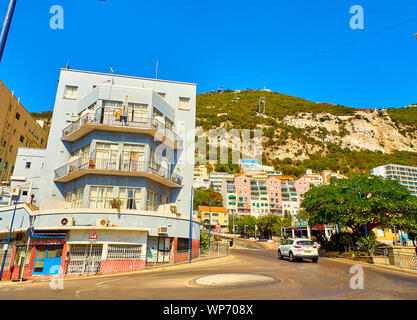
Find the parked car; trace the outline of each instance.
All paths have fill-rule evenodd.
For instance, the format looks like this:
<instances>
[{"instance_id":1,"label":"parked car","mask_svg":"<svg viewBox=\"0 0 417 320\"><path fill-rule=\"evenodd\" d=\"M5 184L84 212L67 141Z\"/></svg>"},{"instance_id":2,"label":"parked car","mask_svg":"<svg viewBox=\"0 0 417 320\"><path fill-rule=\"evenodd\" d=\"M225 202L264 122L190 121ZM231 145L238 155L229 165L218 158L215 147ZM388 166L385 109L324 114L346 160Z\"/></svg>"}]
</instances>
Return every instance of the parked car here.
<instances>
[{"instance_id":1,"label":"parked car","mask_svg":"<svg viewBox=\"0 0 417 320\"><path fill-rule=\"evenodd\" d=\"M312 259L312 262L317 263L319 258L318 251L318 246L312 241L308 239L297 238L293 239L291 238L283 241L280 245L278 249L278 259L284 259L284 257L288 257L291 262L298 260L302 260L303 258Z\"/></svg>"}]
</instances>

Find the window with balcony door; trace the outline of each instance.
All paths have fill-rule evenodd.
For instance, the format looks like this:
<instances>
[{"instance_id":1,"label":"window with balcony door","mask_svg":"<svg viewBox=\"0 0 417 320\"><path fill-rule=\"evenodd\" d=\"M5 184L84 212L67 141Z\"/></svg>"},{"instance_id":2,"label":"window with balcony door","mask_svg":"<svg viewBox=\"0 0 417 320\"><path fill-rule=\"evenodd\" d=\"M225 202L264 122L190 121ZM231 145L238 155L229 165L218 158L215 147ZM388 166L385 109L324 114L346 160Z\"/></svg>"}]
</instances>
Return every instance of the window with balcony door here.
<instances>
[{"instance_id":1,"label":"window with balcony door","mask_svg":"<svg viewBox=\"0 0 417 320\"><path fill-rule=\"evenodd\" d=\"M153 107L153 119L157 121L154 121L154 125L158 126L163 126L164 124L164 120L163 113L158 110L157 108Z\"/></svg>"},{"instance_id":2,"label":"window with balcony door","mask_svg":"<svg viewBox=\"0 0 417 320\"><path fill-rule=\"evenodd\" d=\"M147 122L148 112L148 105L144 104L129 103L128 106L128 111L127 120L128 122L141 123L145 123Z\"/></svg>"},{"instance_id":3,"label":"window with balcony door","mask_svg":"<svg viewBox=\"0 0 417 320\"><path fill-rule=\"evenodd\" d=\"M89 207L90 208L111 208L111 204L110 201L112 200L113 196L113 189L114 188L110 187L93 186L90 188Z\"/></svg>"},{"instance_id":4,"label":"window with balcony door","mask_svg":"<svg viewBox=\"0 0 417 320\"><path fill-rule=\"evenodd\" d=\"M139 210L140 209L141 189L139 188L119 188L119 197L122 202L122 208L127 209L135 210Z\"/></svg>"},{"instance_id":5,"label":"window with balcony door","mask_svg":"<svg viewBox=\"0 0 417 320\"><path fill-rule=\"evenodd\" d=\"M116 170L118 169L117 165L118 159L118 144L98 143L96 145L96 151L95 164L94 162L95 169L110 170Z\"/></svg>"},{"instance_id":6,"label":"window with balcony door","mask_svg":"<svg viewBox=\"0 0 417 320\"><path fill-rule=\"evenodd\" d=\"M144 146L140 145L124 145L123 147L122 160L122 169L125 171L138 171L143 172L144 170Z\"/></svg>"},{"instance_id":7,"label":"window with balcony door","mask_svg":"<svg viewBox=\"0 0 417 320\"><path fill-rule=\"evenodd\" d=\"M147 203L146 207L148 211L156 211L157 201L157 193L149 190L147 192Z\"/></svg>"},{"instance_id":8,"label":"window with balcony door","mask_svg":"<svg viewBox=\"0 0 417 320\"><path fill-rule=\"evenodd\" d=\"M72 207L75 208L80 208L82 207L82 203L83 193L84 188L79 188L77 189L76 189L73 195L72 200Z\"/></svg>"},{"instance_id":9,"label":"window with balcony door","mask_svg":"<svg viewBox=\"0 0 417 320\"><path fill-rule=\"evenodd\" d=\"M103 100L102 103L102 107L103 107L101 116L101 120L100 122L104 124L114 124L114 125L120 122L120 118L122 115L122 102L118 101Z\"/></svg>"},{"instance_id":10,"label":"window with balcony door","mask_svg":"<svg viewBox=\"0 0 417 320\"><path fill-rule=\"evenodd\" d=\"M155 169L153 170L158 170L157 158L156 156L155 149L151 148L150 147L150 151L149 164L150 168Z\"/></svg>"},{"instance_id":11,"label":"window with balcony door","mask_svg":"<svg viewBox=\"0 0 417 320\"><path fill-rule=\"evenodd\" d=\"M79 157L81 160L80 164L82 165L87 164L87 163L89 159L89 153L90 145L87 145L82 148L72 153L71 157Z\"/></svg>"}]
</instances>

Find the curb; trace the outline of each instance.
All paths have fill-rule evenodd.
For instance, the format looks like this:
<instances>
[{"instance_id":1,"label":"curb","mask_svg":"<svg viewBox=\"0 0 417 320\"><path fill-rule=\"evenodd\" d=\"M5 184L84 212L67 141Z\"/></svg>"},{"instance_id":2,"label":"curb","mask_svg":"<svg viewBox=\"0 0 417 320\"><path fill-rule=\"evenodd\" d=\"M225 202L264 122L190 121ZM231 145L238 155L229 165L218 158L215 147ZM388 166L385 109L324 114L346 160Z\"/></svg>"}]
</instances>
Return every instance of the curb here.
<instances>
[{"instance_id":1,"label":"curb","mask_svg":"<svg viewBox=\"0 0 417 320\"><path fill-rule=\"evenodd\" d=\"M232 256L228 255L229 256L224 256L200 261L190 262L192 263L184 262L180 263L166 266L162 267L150 268L134 271L126 272L115 273L103 275L82 276L67 278L62 279L65 281L79 280L96 279L100 279L112 277L121 276L131 275L143 273L148 273L170 269L175 269L175 267L179 268L180 267L195 265L213 261L219 259L227 260L231 260ZM23 284L31 284L36 283L49 282L55 278L50 278L48 279L33 279L21 282L5 281L0 281L0 288L4 283L4 285L11 286Z\"/></svg>"},{"instance_id":2,"label":"curb","mask_svg":"<svg viewBox=\"0 0 417 320\"><path fill-rule=\"evenodd\" d=\"M365 266L371 268L380 269L388 271L392 271L402 273L406 273L410 275L417 276L417 270L414 270L402 269L398 267L381 265L377 264L373 264L362 262L352 260L348 259L332 257L323 257L325 258L334 261L351 264L352 265L360 265Z\"/></svg>"}]
</instances>

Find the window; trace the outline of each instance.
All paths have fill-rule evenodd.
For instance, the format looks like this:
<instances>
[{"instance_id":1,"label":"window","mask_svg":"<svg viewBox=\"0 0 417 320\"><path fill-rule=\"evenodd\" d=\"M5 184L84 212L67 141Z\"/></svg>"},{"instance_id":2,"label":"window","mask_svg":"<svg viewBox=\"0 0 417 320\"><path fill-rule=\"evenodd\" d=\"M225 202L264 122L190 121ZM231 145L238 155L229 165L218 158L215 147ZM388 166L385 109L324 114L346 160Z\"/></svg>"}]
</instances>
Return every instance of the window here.
<instances>
[{"instance_id":1,"label":"window","mask_svg":"<svg viewBox=\"0 0 417 320\"><path fill-rule=\"evenodd\" d=\"M6 145L6 141L3 141L3 147L7 146Z\"/></svg>"},{"instance_id":2,"label":"window","mask_svg":"<svg viewBox=\"0 0 417 320\"><path fill-rule=\"evenodd\" d=\"M16 113L16 119L19 120L20 119L20 115L17 111Z\"/></svg>"},{"instance_id":3,"label":"window","mask_svg":"<svg viewBox=\"0 0 417 320\"><path fill-rule=\"evenodd\" d=\"M88 145L72 153L71 157L80 157L81 159L81 164L85 164L88 162L89 150L90 145Z\"/></svg>"},{"instance_id":4,"label":"window","mask_svg":"<svg viewBox=\"0 0 417 320\"><path fill-rule=\"evenodd\" d=\"M163 121L163 113L158 110L158 109L154 107L153 110L153 118L161 122Z\"/></svg>"},{"instance_id":5,"label":"window","mask_svg":"<svg viewBox=\"0 0 417 320\"><path fill-rule=\"evenodd\" d=\"M140 209L141 188L119 188L119 197L122 202L122 206L121 207L125 209L138 210Z\"/></svg>"},{"instance_id":6,"label":"window","mask_svg":"<svg viewBox=\"0 0 417 320\"><path fill-rule=\"evenodd\" d=\"M146 207L148 211L156 211L157 199L157 193L149 190L147 192L147 200Z\"/></svg>"},{"instance_id":7,"label":"window","mask_svg":"<svg viewBox=\"0 0 417 320\"><path fill-rule=\"evenodd\" d=\"M184 97L180 97L179 100L179 109L182 110L190 110L190 98Z\"/></svg>"},{"instance_id":8,"label":"window","mask_svg":"<svg viewBox=\"0 0 417 320\"><path fill-rule=\"evenodd\" d=\"M90 188L89 207L90 208L111 208L110 201L112 200L113 196L113 188L111 187L105 187L93 186Z\"/></svg>"},{"instance_id":9,"label":"window","mask_svg":"<svg viewBox=\"0 0 417 320\"><path fill-rule=\"evenodd\" d=\"M110 260L123 260L140 259L141 257L142 246L140 245L121 245L109 244L108 246L107 255L107 259Z\"/></svg>"},{"instance_id":10,"label":"window","mask_svg":"<svg viewBox=\"0 0 417 320\"><path fill-rule=\"evenodd\" d=\"M24 137L22 136L20 136L20 142L24 143L22 142L24 142Z\"/></svg>"},{"instance_id":11,"label":"window","mask_svg":"<svg viewBox=\"0 0 417 320\"><path fill-rule=\"evenodd\" d=\"M128 106L128 110L127 121L132 122L140 122L145 123L147 122L148 112L148 105L144 104L129 103Z\"/></svg>"},{"instance_id":12,"label":"window","mask_svg":"<svg viewBox=\"0 0 417 320\"><path fill-rule=\"evenodd\" d=\"M167 204L168 202L168 196L164 195L161 195L161 204Z\"/></svg>"},{"instance_id":13,"label":"window","mask_svg":"<svg viewBox=\"0 0 417 320\"><path fill-rule=\"evenodd\" d=\"M13 147L14 146L10 145L9 150L9 152L11 152Z\"/></svg>"},{"instance_id":14,"label":"window","mask_svg":"<svg viewBox=\"0 0 417 320\"><path fill-rule=\"evenodd\" d=\"M31 162L26 162L25 167L26 168L30 168L31 166Z\"/></svg>"},{"instance_id":15,"label":"window","mask_svg":"<svg viewBox=\"0 0 417 320\"><path fill-rule=\"evenodd\" d=\"M24 127L28 126L27 125L27 121L24 122Z\"/></svg>"},{"instance_id":16,"label":"window","mask_svg":"<svg viewBox=\"0 0 417 320\"><path fill-rule=\"evenodd\" d=\"M70 191L71 192L66 192L65 195L65 201L71 203L72 199L72 192Z\"/></svg>"},{"instance_id":17,"label":"window","mask_svg":"<svg viewBox=\"0 0 417 320\"><path fill-rule=\"evenodd\" d=\"M13 132L13 137L15 135L16 131L16 129L14 129Z\"/></svg>"},{"instance_id":18,"label":"window","mask_svg":"<svg viewBox=\"0 0 417 320\"><path fill-rule=\"evenodd\" d=\"M76 99L77 97L77 91L78 87L74 86L66 86L65 89L64 98L67 99Z\"/></svg>"},{"instance_id":19,"label":"window","mask_svg":"<svg viewBox=\"0 0 417 320\"><path fill-rule=\"evenodd\" d=\"M158 168L156 158L156 154L154 149L152 148L150 148L150 157L149 162L150 162L149 164L150 168L157 170L158 170Z\"/></svg>"},{"instance_id":20,"label":"window","mask_svg":"<svg viewBox=\"0 0 417 320\"><path fill-rule=\"evenodd\" d=\"M177 252L181 251L185 251L189 249L189 239L185 238L177 238Z\"/></svg>"},{"instance_id":21,"label":"window","mask_svg":"<svg viewBox=\"0 0 417 320\"><path fill-rule=\"evenodd\" d=\"M4 169L7 169L8 167L8 162L5 162Z\"/></svg>"},{"instance_id":22,"label":"window","mask_svg":"<svg viewBox=\"0 0 417 320\"><path fill-rule=\"evenodd\" d=\"M74 194L72 198L72 207L75 208L80 208L82 207L83 189L84 188L80 188L76 189Z\"/></svg>"},{"instance_id":23,"label":"window","mask_svg":"<svg viewBox=\"0 0 417 320\"><path fill-rule=\"evenodd\" d=\"M118 145L116 144L97 143L96 146L96 168L107 170L115 170L117 166L118 154Z\"/></svg>"},{"instance_id":24,"label":"window","mask_svg":"<svg viewBox=\"0 0 417 320\"><path fill-rule=\"evenodd\" d=\"M144 146L142 145L124 145L123 147L122 162L122 169L126 171L142 171L144 170L143 166L144 156Z\"/></svg>"}]
</instances>

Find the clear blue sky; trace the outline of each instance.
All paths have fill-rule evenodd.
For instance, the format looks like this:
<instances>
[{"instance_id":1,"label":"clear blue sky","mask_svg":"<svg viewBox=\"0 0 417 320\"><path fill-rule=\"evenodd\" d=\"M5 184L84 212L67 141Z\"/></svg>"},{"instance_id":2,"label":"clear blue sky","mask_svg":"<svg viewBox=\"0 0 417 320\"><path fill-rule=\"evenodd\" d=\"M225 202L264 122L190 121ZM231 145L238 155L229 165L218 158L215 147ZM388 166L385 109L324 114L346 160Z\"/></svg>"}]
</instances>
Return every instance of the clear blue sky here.
<instances>
[{"instance_id":1,"label":"clear blue sky","mask_svg":"<svg viewBox=\"0 0 417 320\"><path fill-rule=\"evenodd\" d=\"M217 89L222 86L232 89L266 88L318 102L323 101L357 107L400 107L417 102L417 41L413 36L417 31L417 2L413 0L296 0L246 1L242 0L176 1L108 0L104 2L96 0L18 0L0 70L0 78L18 96L29 111L52 110L55 98L59 69L69 63L70 68L108 73L110 66L119 74L148 77L154 77L156 60L159 64L158 78L198 83L198 93ZM365 11L365 30L353 30L349 28L350 7L356 4L362 5ZM64 30L53 30L49 28L50 6L60 4L64 9ZM8 0L1 0L0 6L1 19L5 11Z\"/></svg>"}]
</instances>

